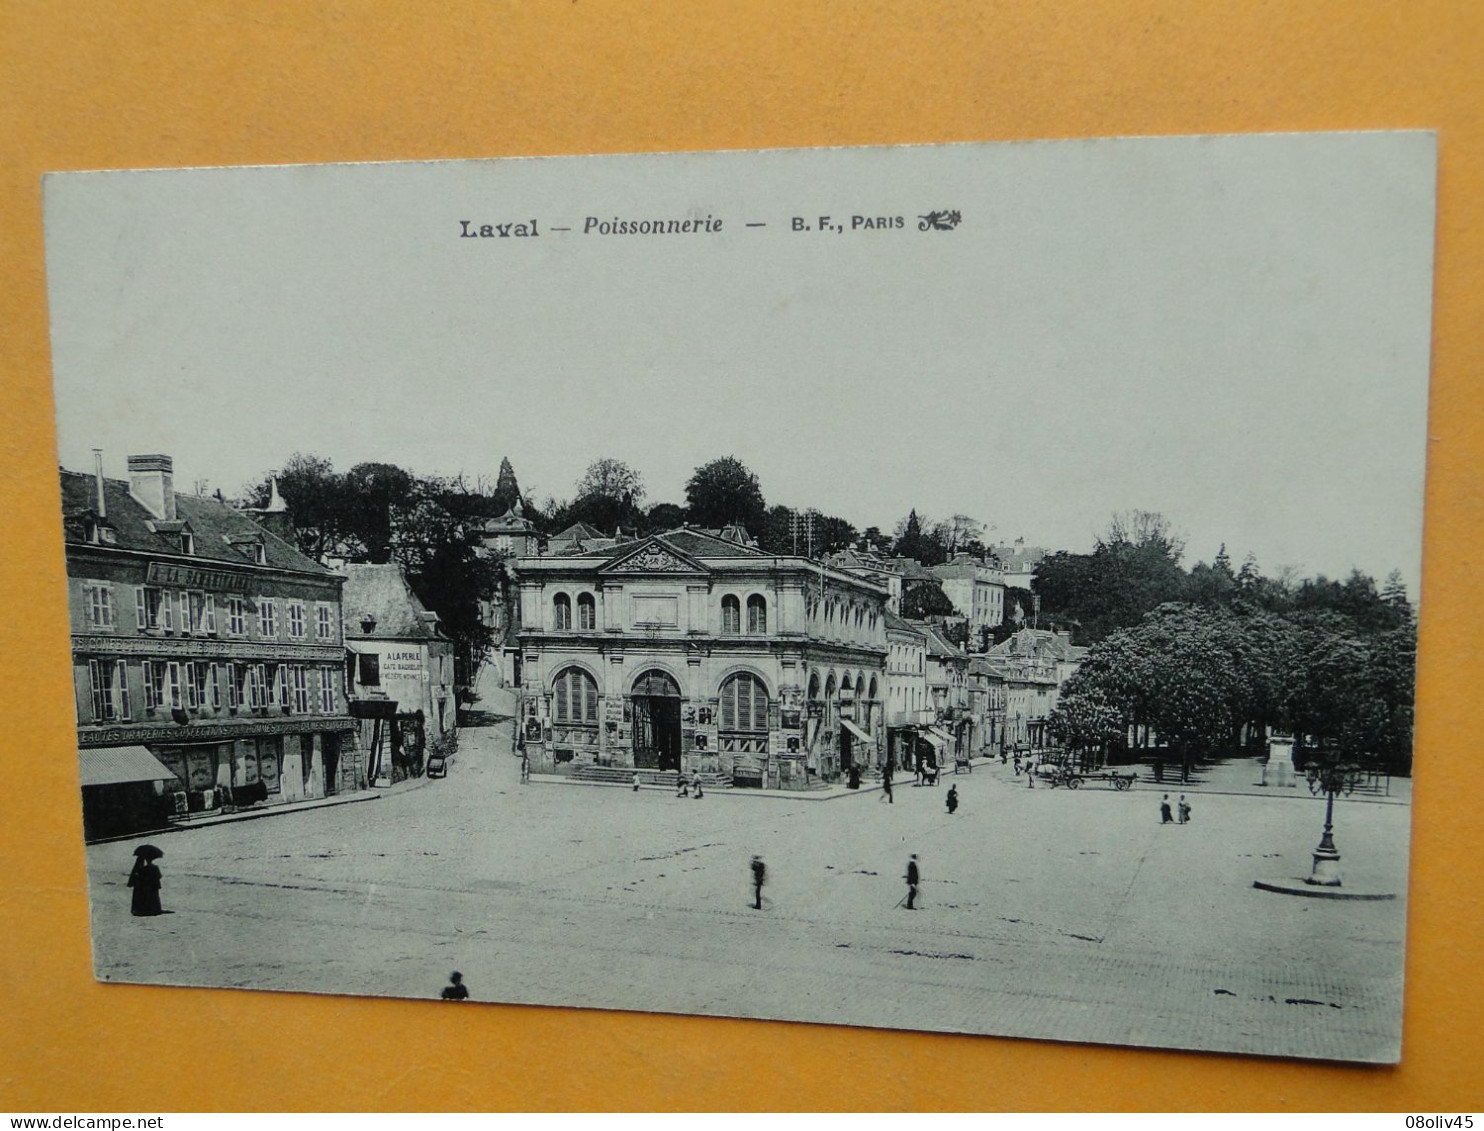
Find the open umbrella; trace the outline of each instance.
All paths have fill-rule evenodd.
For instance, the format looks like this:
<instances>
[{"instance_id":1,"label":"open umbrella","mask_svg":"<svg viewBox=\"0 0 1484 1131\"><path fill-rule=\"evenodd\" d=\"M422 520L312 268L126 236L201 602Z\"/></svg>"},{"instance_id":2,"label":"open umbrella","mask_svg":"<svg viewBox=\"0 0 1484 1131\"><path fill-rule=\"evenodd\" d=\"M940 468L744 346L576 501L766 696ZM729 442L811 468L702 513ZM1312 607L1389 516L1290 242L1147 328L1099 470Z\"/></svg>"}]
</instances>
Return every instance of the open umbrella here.
<instances>
[{"instance_id":1,"label":"open umbrella","mask_svg":"<svg viewBox=\"0 0 1484 1131\"><path fill-rule=\"evenodd\" d=\"M134 851L134 855L148 861L156 860L163 857L163 850L151 844L145 844L137 847Z\"/></svg>"}]
</instances>

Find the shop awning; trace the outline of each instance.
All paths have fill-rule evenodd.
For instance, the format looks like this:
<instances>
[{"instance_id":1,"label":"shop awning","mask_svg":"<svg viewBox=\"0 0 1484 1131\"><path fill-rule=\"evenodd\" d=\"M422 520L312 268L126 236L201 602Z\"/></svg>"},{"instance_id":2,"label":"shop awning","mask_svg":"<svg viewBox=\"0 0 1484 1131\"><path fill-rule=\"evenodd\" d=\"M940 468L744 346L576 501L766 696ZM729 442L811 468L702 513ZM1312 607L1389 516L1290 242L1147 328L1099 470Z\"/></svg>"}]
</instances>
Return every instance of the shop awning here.
<instances>
[{"instance_id":1,"label":"shop awning","mask_svg":"<svg viewBox=\"0 0 1484 1131\"><path fill-rule=\"evenodd\" d=\"M134 746L82 749L80 753L81 784L86 787L125 783L176 780L174 774L167 768L144 746Z\"/></svg>"},{"instance_id":2,"label":"shop awning","mask_svg":"<svg viewBox=\"0 0 1484 1131\"><path fill-rule=\"evenodd\" d=\"M841 724L854 735L867 742L874 744L875 740L872 734L851 721L842 719Z\"/></svg>"},{"instance_id":3,"label":"shop awning","mask_svg":"<svg viewBox=\"0 0 1484 1131\"><path fill-rule=\"evenodd\" d=\"M944 748L953 744L953 738L949 733L940 728L930 728L929 733L936 738L940 748Z\"/></svg>"},{"instance_id":4,"label":"shop awning","mask_svg":"<svg viewBox=\"0 0 1484 1131\"><path fill-rule=\"evenodd\" d=\"M945 749L946 743L944 738L940 733L933 730L923 730L918 732L920 738L928 742L941 752Z\"/></svg>"}]
</instances>

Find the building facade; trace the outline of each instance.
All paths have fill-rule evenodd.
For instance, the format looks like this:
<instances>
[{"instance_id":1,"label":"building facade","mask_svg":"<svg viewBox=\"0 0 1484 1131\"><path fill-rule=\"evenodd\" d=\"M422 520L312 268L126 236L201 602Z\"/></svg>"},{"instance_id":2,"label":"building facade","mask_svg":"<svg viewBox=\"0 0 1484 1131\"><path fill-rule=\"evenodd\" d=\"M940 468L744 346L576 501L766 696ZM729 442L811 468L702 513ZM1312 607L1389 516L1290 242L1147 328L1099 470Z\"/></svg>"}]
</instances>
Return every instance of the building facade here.
<instances>
[{"instance_id":1,"label":"building facade","mask_svg":"<svg viewBox=\"0 0 1484 1131\"><path fill-rule=\"evenodd\" d=\"M587 553L521 559L516 565L521 603L520 739L535 772L572 773L587 765L715 775L741 787L801 790L838 777L851 765L878 767L885 756L883 719L887 652L884 590L858 577L807 559L769 555L737 538L685 528Z\"/></svg>"},{"instance_id":2,"label":"building facade","mask_svg":"<svg viewBox=\"0 0 1484 1131\"><path fill-rule=\"evenodd\" d=\"M959 553L949 562L933 567L933 572L958 614L967 620L970 644L977 646L987 633L1001 624L1004 614L1005 578L999 569L967 553Z\"/></svg>"},{"instance_id":3,"label":"building facade","mask_svg":"<svg viewBox=\"0 0 1484 1131\"><path fill-rule=\"evenodd\" d=\"M393 564L353 564L345 566L344 614L347 655L346 686L352 715L359 719L361 744L367 755L367 775L372 784L387 785L421 771L427 748L456 727L456 707L453 642L443 634L437 614L427 610L411 589L400 566Z\"/></svg>"},{"instance_id":4,"label":"building facade","mask_svg":"<svg viewBox=\"0 0 1484 1131\"><path fill-rule=\"evenodd\" d=\"M200 497L174 492L172 460L166 455L130 456L128 481L104 478L101 454L93 475L61 471L74 678L87 832L94 837L192 813L305 800L365 787L365 775L345 699L340 577L217 497Z\"/></svg>"}]
</instances>

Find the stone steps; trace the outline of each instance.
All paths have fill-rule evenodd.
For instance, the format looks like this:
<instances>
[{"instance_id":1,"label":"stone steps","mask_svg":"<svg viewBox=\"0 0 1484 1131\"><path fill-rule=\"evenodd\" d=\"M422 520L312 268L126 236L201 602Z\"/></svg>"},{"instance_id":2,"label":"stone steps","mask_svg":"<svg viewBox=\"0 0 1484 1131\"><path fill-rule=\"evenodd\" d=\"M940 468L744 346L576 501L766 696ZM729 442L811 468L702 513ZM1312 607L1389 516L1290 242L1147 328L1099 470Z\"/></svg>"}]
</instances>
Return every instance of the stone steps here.
<instances>
[{"instance_id":1,"label":"stone steps","mask_svg":"<svg viewBox=\"0 0 1484 1131\"><path fill-rule=\"evenodd\" d=\"M571 778L579 781L632 787L636 772L642 786L678 789L680 776L677 771L663 771L651 769L635 769L631 767L603 766L592 764L580 764L572 771ZM702 773L698 775L686 775L688 780L698 776L704 790L729 789L733 786L730 776L718 773Z\"/></svg>"}]
</instances>

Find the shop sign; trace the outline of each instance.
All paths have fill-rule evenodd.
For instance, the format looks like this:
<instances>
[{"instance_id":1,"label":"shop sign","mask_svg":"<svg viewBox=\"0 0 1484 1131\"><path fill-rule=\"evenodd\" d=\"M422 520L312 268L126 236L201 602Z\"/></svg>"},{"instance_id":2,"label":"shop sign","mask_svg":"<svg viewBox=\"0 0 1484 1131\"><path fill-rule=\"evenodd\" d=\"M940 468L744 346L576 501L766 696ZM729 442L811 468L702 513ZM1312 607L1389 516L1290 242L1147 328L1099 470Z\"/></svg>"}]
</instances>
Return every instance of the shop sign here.
<instances>
[{"instance_id":1,"label":"shop sign","mask_svg":"<svg viewBox=\"0 0 1484 1131\"><path fill-rule=\"evenodd\" d=\"M173 563L151 562L148 567L147 580L148 585L207 590L247 594L252 587L253 577L244 574Z\"/></svg>"}]
</instances>

